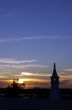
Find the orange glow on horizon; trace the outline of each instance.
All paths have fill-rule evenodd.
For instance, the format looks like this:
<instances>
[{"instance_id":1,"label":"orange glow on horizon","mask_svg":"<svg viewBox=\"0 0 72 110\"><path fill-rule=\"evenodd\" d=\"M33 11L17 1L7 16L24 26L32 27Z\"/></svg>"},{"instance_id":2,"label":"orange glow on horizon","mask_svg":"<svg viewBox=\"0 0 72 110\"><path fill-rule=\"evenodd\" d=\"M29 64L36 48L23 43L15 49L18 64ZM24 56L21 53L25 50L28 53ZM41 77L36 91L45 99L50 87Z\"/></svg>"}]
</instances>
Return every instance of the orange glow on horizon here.
<instances>
[{"instance_id":1,"label":"orange glow on horizon","mask_svg":"<svg viewBox=\"0 0 72 110\"><path fill-rule=\"evenodd\" d=\"M48 80L38 79L26 78L22 79L24 78L20 78L18 81L19 84L25 83L25 87L28 88L38 87L36 86L40 87L40 84L42 86L41 82L42 83L48 84L46 83L50 82ZM2 87L7 87L7 86L12 84L13 82L13 80L3 80L1 81L0 82L2 83Z\"/></svg>"}]
</instances>

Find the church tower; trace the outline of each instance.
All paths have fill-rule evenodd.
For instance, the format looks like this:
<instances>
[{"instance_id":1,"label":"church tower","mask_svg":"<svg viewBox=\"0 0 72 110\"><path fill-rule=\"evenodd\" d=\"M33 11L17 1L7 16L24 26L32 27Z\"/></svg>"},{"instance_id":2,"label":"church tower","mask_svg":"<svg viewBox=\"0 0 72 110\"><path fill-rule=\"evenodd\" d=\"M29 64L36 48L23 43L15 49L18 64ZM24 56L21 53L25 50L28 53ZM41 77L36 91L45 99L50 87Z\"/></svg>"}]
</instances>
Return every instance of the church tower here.
<instances>
[{"instance_id":1,"label":"church tower","mask_svg":"<svg viewBox=\"0 0 72 110\"><path fill-rule=\"evenodd\" d=\"M56 64L54 62L54 67L52 76L51 77L51 89L50 100L59 100L60 96L59 98L59 76L57 74L56 68Z\"/></svg>"}]
</instances>

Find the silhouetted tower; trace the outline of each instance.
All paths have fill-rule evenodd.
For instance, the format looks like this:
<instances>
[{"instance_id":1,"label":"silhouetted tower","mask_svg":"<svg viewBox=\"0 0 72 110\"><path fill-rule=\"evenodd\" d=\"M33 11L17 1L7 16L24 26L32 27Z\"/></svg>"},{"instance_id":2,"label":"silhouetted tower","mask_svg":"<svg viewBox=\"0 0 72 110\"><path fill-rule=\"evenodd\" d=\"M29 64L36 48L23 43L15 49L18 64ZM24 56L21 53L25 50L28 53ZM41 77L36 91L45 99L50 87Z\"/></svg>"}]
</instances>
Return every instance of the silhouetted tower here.
<instances>
[{"instance_id":1,"label":"silhouetted tower","mask_svg":"<svg viewBox=\"0 0 72 110\"><path fill-rule=\"evenodd\" d=\"M60 99L59 94L59 76L57 74L56 68L56 64L54 62L54 67L52 76L51 77L51 89L50 100L59 100Z\"/></svg>"}]
</instances>

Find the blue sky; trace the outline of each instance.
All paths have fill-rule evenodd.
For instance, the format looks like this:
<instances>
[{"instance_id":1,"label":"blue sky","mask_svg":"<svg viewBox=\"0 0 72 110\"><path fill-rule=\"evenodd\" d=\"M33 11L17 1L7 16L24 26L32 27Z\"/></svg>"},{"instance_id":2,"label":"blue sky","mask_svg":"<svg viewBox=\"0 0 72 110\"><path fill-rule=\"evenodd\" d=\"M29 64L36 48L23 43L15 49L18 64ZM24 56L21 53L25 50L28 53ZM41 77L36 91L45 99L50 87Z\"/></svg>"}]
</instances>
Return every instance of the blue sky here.
<instances>
[{"instance_id":1,"label":"blue sky","mask_svg":"<svg viewBox=\"0 0 72 110\"><path fill-rule=\"evenodd\" d=\"M35 66L36 67L32 66L28 68L24 70L26 71L41 72L46 72L52 70L54 60L57 64L57 69L60 71L64 71L64 69L70 70L71 73L72 64L72 60L71 62L72 56L72 50L71 52L72 44L72 1L70 0L0 0L0 58L1 60L0 65L6 65L12 62L5 62L6 60L7 59L11 61L18 60L16 61L20 61L22 60L27 61L27 66L28 65L37 65ZM28 62L34 60L35 60L35 62ZM38 68L37 66L38 64Z\"/></svg>"}]
</instances>

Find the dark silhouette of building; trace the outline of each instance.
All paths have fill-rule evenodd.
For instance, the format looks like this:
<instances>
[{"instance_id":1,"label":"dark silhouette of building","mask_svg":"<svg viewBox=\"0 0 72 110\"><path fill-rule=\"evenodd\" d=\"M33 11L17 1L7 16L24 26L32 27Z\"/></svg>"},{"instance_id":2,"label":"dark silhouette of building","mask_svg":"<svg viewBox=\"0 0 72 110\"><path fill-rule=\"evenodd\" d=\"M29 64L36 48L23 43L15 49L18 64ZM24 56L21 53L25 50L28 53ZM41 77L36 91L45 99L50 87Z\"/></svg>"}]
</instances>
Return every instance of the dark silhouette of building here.
<instances>
[{"instance_id":1,"label":"dark silhouette of building","mask_svg":"<svg viewBox=\"0 0 72 110\"><path fill-rule=\"evenodd\" d=\"M54 67L52 76L51 77L51 87L50 100L59 100L60 99L59 92L59 76L57 74L56 68L56 64L54 62Z\"/></svg>"}]
</instances>

